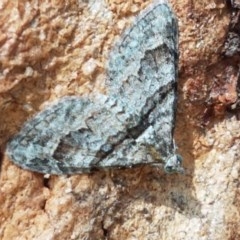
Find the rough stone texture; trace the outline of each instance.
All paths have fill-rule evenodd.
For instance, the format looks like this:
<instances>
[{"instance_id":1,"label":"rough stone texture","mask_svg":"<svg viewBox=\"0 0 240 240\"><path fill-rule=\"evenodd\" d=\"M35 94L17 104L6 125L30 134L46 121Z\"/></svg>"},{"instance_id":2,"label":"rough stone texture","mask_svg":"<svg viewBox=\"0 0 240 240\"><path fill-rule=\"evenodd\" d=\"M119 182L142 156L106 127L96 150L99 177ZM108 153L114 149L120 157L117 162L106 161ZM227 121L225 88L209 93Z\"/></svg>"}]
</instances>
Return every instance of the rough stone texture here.
<instances>
[{"instance_id":1,"label":"rough stone texture","mask_svg":"<svg viewBox=\"0 0 240 240\"><path fill-rule=\"evenodd\" d=\"M228 34L225 43L224 55L226 56L230 56L239 55L240 51L240 1L238 0L230 0L232 1L228 1L232 9L231 14L231 22L229 28Z\"/></svg>"},{"instance_id":2,"label":"rough stone texture","mask_svg":"<svg viewBox=\"0 0 240 240\"><path fill-rule=\"evenodd\" d=\"M228 31L231 13L231 9L225 5L225 1L217 0L190 1L186 0L172 1L172 5L179 19L180 33L180 61L179 96L176 135L177 144L184 159L184 165L187 170L186 175L167 175L158 169L147 166L124 170L103 171L67 177L45 176L20 169L4 157L2 163L0 185L0 239L161 239L232 239L240 239L240 200L239 181L240 159L240 133L239 110L233 106L238 96L237 87L239 83L239 58L224 58L221 53ZM5 0L1 2L0 20L2 24L0 38L1 49L0 62L1 72L0 127L2 152L8 138L18 131L27 118L61 96L72 94L77 95L93 91L104 92L104 72L107 57L112 44L137 13L151 2L135 1L61 1L21 2Z\"/></svg>"}]
</instances>

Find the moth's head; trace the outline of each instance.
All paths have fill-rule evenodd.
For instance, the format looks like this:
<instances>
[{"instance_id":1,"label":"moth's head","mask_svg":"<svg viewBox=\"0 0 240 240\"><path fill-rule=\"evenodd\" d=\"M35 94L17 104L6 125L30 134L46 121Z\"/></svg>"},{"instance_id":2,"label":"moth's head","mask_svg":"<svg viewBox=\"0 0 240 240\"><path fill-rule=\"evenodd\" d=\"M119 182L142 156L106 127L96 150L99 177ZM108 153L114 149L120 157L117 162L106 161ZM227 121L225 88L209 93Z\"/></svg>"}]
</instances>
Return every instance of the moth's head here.
<instances>
[{"instance_id":1,"label":"moth's head","mask_svg":"<svg viewBox=\"0 0 240 240\"><path fill-rule=\"evenodd\" d=\"M181 156L177 154L176 154L172 156L167 160L167 161L164 167L165 172L168 173L182 173L183 175L184 171L184 170L182 166L182 162L183 160Z\"/></svg>"}]
</instances>

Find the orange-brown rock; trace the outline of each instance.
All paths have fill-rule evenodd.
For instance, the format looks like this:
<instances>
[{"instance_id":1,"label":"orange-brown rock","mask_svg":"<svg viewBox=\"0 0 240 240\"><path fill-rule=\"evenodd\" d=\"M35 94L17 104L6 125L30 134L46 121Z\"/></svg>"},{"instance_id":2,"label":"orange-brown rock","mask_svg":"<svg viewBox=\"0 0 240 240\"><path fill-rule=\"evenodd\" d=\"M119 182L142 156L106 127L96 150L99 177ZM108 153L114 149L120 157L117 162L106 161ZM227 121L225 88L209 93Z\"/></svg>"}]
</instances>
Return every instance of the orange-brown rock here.
<instances>
[{"instance_id":1,"label":"orange-brown rock","mask_svg":"<svg viewBox=\"0 0 240 240\"><path fill-rule=\"evenodd\" d=\"M224 0L212 0L192 1L188 0L170 1L179 20L180 40L179 93L176 134L176 139L179 150L184 159L185 175L167 175L159 169L144 167L122 170L102 171L72 176L45 176L23 170L12 163L4 154L6 143L11 136L18 131L26 120L52 101L66 95L81 95L96 91L104 91L105 68L109 50L124 28L130 24L134 16L152 1L128 0L54 1L17 1L3 0L0 5L0 70L0 105L1 109L0 124L0 141L3 161L1 169L0 184L0 239L6 240L13 239L55 239L157 239L205 239L240 239L240 199L239 183L240 161L240 130L239 111L234 104L239 100L239 93L237 89L239 82L239 57L224 57L223 51L231 16L231 7L226 5Z\"/></svg>"}]
</instances>

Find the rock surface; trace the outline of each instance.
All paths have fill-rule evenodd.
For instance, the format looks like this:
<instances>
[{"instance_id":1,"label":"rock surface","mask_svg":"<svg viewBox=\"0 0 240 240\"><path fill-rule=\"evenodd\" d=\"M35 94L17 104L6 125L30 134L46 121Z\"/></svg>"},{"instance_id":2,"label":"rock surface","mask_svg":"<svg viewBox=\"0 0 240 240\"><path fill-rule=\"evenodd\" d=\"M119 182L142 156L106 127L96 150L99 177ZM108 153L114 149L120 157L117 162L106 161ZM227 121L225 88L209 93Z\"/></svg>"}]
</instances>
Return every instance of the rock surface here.
<instances>
[{"instance_id":1,"label":"rock surface","mask_svg":"<svg viewBox=\"0 0 240 240\"><path fill-rule=\"evenodd\" d=\"M99 171L91 173L65 177L47 176L22 170L7 159L4 153L6 143L11 136L19 130L26 119L42 109L52 101L66 95L79 95L91 92L104 92L105 67L109 51L113 43L138 12L151 2L137 1L94 1L40 1L24 1L18 2L6 0L1 2L0 21L5 24L1 25L0 44L1 50L0 101L1 113L0 120L1 148L3 157L0 180L0 239L145 239L207 239L240 239L239 175L240 167L240 128L237 87L239 86L239 56L224 56L223 49L231 17L231 6L227 6L223 0L209 1L172 0L171 4L179 20L180 40L179 93L176 131L175 136L179 150L184 159L184 166L187 170L185 175L166 175L162 170L148 166L122 170Z\"/></svg>"}]
</instances>

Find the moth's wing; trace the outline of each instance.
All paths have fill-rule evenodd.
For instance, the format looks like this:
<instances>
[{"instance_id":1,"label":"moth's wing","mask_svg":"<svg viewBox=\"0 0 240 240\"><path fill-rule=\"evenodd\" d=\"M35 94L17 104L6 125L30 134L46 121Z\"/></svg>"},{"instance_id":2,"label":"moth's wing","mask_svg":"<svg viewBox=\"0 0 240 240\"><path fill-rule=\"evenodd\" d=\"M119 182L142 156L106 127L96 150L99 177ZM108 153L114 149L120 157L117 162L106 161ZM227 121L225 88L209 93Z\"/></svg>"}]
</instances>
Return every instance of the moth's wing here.
<instances>
[{"instance_id":1,"label":"moth's wing","mask_svg":"<svg viewBox=\"0 0 240 240\"><path fill-rule=\"evenodd\" d=\"M78 171L87 169L87 163L96 157L91 155L91 151L86 146L83 136L87 137L89 131L82 116L88 116L92 105L91 101L85 98L71 97L66 97L51 105L26 122L22 128L7 145L7 154L12 160L14 162L24 168L29 170L43 173L56 174L67 174L72 172L71 168L72 164L71 160L71 154L78 140L78 148L82 149L81 158L77 160L80 162ZM82 135L79 134L79 138L75 140L72 138L68 145L66 140L61 146L61 141L73 132L77 131L82 131ZM66 156L64 158L60 158L58 153L60 149L61 147L62 154ZM85 161L81 161L83 157Z\"/></svg>"},{"instance_id":2,"label":"moth's wing","mask_svg":"<svg viewBox=\"0 0 240 240\"><path fill-rule=\"evenodd\" d=\"M178 57L178 31L177 20L171 9L166 1L156 1L148 7L136 18L131 27L124 32L110 53L109 58L107 72L108 77L107 80L107 85L109 90L109 94L118 94L128 89L140 90L145 87L146 81L156 80L160 85L160 87L173 79L168 80L169 72L175 77ZM143 73L145 78L143 79L141 83L137 83L141 88L138 88L135 81L124 87L123 83L127 82L130 76L139 80L139 72L143 65L142 60L144 60L149 51L152 51L152 53L159 52L158 56L156 56L156 62L148 66ZM159 76L159 67L163 72L165 67L168 69L162 74L168 74L166 79L163 77ZM168 64L169 61L170 67Z\"/></svg>"},{"instance_id":3,"label":"moth's wing","mask_svg":"<svg viewBox=\"0 0 240 240\"><path fill-rule=\"evenodd\" d=\"M25 123L23 127L20 131L7 145L7 153L15 163L25 169L38 172L50 174L73 174L92 171L90 170L101 167L99 163L112 151L114 147L123 141L127 134L128 125L134 126L139 123L133 118L114 100L100 94L94 101L85 98L71 97L66 97L62 99L54 104L49 106L44 110Z\"/></svg>"},{"instance_id":4,"label":"moth's wing","mask_svg":"<svg viewBox=\"0 0 240 240\"><path fill-rule=\"evenodd\" d=\"M108 76L107 83L109 91L109 95L121 99L121 103L130 113L140 115L148 127L142 133L136 140L139 144L152 146L156 149L168 168L175 164L177 167L172 167L172 171L177 170L179 164L175 152L175 146L173 138L173 133L175 120L176 102L176 89L178 56L178 31L177 20L166 1L155 1L155 3L145 10L134 22L132 26L123 35L110 54L108 66ZM174 158L177 162L169 165L168 160Z\"/></svg>"}]
</instances>

